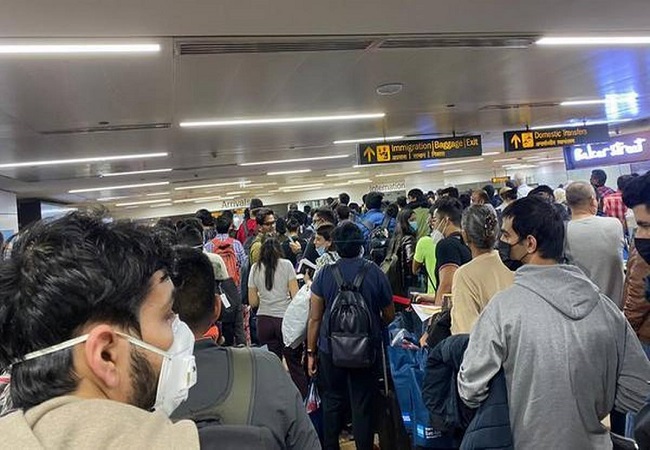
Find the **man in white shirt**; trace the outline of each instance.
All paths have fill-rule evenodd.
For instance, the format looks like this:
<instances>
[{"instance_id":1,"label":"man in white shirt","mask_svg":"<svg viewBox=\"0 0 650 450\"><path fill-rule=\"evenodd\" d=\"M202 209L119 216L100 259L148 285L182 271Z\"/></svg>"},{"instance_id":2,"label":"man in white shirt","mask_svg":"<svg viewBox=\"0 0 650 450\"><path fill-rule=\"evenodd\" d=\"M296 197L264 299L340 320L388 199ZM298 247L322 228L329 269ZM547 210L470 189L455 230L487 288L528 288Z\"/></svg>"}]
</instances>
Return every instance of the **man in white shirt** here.
<instances>
[{"instance_id":1,"label":"man in white shirt","mask_svg":"<svg viewBox=\"0 0 650 450\"><path fill-rule=\"evenodd\" d=\"M612 300L622 310L622 301L624 278L624 270L622 256L622 250L624 243L623 229L620 221L615 218L596 216L598 203L594 189L588 182L574 182L567 187L566 193L567 203L572 213L572 220L568 223L565 244L565 255L569 263L578 266L594 284L598 286L601 292Z\"/></svg>"},{"instance_id":2,"label":"man in white shirt","mask_svg":"<svg viewBox=\"0 0 650 450\"><path fill-rule=\"evenodd\" d=\"M526 184L526 178L524 174L520 173L516 173L514 176L514 181L517 187L517 199L525 198L532 189L531 187Z\"/></svg>"}]
</instances>

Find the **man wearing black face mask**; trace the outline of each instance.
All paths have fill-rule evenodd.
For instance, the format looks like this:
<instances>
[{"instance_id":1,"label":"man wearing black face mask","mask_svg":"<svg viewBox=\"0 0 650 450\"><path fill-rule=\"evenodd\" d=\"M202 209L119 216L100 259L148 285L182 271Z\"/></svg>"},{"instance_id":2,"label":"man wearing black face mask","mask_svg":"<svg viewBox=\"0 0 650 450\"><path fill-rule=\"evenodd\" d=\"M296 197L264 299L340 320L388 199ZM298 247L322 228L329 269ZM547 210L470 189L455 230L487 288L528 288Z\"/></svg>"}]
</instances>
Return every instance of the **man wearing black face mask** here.
<instances>
[{"instance_id":1,"label":"man wearing black face mask","mask_svg":"<svg viewBox=\"0 0 650 450\"><path fill-rule=\"evenodd\" d=\"M645 352L650 358L650 230L650 173L639 177L635 178L624 187L623 198L625 205L633 210L638 226L635 237L634 246L628 261L626 278L624 288L624 313L640 339Z\"/></svg>"}]
</instances>

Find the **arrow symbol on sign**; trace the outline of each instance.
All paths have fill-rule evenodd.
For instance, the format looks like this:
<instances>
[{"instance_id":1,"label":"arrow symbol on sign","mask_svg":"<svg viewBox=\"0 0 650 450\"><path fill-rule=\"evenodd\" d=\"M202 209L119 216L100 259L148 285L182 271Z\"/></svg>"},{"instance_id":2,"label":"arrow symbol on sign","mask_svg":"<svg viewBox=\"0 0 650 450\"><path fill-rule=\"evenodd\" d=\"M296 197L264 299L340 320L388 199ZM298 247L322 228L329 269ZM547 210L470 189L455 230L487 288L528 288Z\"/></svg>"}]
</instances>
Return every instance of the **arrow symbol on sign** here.
<instances>
[{"instance_id":1,"label":"arrow symbol on sign","mask_svg":"<svg viewBox=\"0 0 650 450\"><path fill-rule=\"evenodd\" d=\"M367 162L371 162L373 156L374 157L375 156L375 152L373 148L369 146L369 147L366 148L363 154L363 156L367 158Z\"/></svg>"},{"instance_id":2,"label":"arrow symbol on sign","mask_svg":"<svg viewBox=\"0 0 650 450\"><path fill-rule=\"evenodd\" d=\"M516 134L511 138L511 144L515 147L513 148L518 149L522 141L520 137Z\"/></svg>"}]
</instances>

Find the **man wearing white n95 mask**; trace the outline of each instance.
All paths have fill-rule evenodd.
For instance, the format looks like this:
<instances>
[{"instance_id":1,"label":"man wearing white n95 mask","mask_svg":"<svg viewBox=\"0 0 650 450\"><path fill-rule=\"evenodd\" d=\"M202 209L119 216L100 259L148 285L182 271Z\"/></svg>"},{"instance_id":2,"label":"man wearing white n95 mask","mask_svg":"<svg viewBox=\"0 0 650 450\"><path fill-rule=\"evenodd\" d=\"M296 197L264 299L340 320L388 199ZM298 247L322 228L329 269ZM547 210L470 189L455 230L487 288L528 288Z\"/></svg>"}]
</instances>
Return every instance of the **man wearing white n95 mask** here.
<instances>
[{"instance_id":1,"label":"man wearing white n95 mask","mask_svg":"<svg viewBox=\"0 0 650 450\"><path fill-rule=\"evenodd\" d=\"M10 392L12 402L17 411L0 419L0 431L4 445L15 448L199 448L199 435L194 424L187 421L174 424L167 417L187 396L189 388L196 382L192 333L172 311L173 284L167 274L168 251L147 229L126 223L106 223L99 217L75 213L55 221L37 223L17 238L11 258L0 265L0 367L9 369L11 375Z\"/></svg>"}]
</instances>

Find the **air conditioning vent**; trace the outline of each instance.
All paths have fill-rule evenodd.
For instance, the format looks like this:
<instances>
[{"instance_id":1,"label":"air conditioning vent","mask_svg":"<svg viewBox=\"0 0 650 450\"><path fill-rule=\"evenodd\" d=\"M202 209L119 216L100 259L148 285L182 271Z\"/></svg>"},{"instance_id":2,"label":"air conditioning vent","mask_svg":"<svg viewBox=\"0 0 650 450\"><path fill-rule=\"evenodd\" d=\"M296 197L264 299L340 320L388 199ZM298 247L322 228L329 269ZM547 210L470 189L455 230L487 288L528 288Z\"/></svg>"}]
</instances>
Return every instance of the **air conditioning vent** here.
<instances>
[{"instance_id":1,"label":"air conditioning vent","mask_svg":"<svg viewBox=\"0 0 650 450\"><path fill-rule=\"evenodd\" d=\"M532 103L527 103L505 104L497 104L487 105L480 108L479 111L510 110L514 110L524 108L532 109L533 108L543 108L554 107L559 106L559 102L536 102Z\"/></svg>"},{"instance_id":2,"label":"air conditioning vent","mask_svg":"<svg viewBox=\"0 0 650 450\"><path fill-rule=\"evenodd\" d=\"M181 55L206 55L229 54L260 53L309 52L338 51L352 51L365 50L373 44L374 39L333 39L304 39L282 40L258 40L254 41L248 40L208 40L181 42L177 43L177 53Z\"/></svg>"},{"instance_id":3,"label":"air conditioning vent","mask_svg":"<svg viewBox=\"0 0 650 450\"><path fill-rule=\"evenodd\" d=\"M146 124L134 124L112 125L87 127L68 129L41 131L40 134L45 135L62 135L77 134L96 133L143 130L162 129L167 129L171 127L171 123L150 123Z\"/></svg>"},{"instance_id":4,"label":"air conditioning vent","mask_svg":"<svg viewBox=\"0 0 650 450\"><path fill-rule=\"evenodd\" d=\"M460 35L432 35L430 36L398 38L388 38L383 40L378 47L381 49L411 49L434 48L529 48L538 38L534 36L502 36Z\"/></svg>"}]
</instances>

